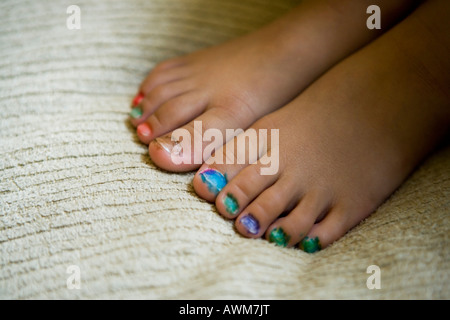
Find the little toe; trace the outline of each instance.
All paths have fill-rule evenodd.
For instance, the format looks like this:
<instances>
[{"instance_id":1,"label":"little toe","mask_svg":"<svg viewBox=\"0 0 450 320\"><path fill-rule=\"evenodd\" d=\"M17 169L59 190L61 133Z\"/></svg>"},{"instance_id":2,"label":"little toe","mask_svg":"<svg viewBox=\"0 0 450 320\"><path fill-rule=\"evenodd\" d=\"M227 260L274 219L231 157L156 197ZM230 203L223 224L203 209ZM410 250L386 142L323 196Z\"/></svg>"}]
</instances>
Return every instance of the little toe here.
<instances>
[{"instance_id":1,"label":"little toe","mask_svg":"<svg viewBox=\"0 0 450 320\"><path fill-rule=\"evenodd\" d=\"M149 74L139 87L139 92L145 94L143 95L148 95L153 89L161 85L168 83L185 79L191 74L191 69L188 67L183 65L181 66L177 65L170 68L162 69L156 68L149 73Z\"/></svg>"},{"instance_id":2,"label":"little toe","mask_svg":"<svg viewBox=\"0 0 450 320\"><path fill-rule=\"evenodd\" d=\"M152 87L154 81L160 76L162 77L166 74L170 73L171 71L176 69L181 68L186 64L186 60L184 56L176 57L169 59L163 61L156 64L150 71L147 76L141 84L140 89L141 92L148 92L145 90L151 90L151 85Z\"/></svg>"},{"instance_id":3,"label":"little toe","mask_svg":"<svg viewBox=\"0 0 450 320\"><path fill-rule=\"evenodd\" d=\"M309 232L316 221L328 210L330 197L322 193L318 193L308 192L297 205L287 216L277 219L268 229L266 233L266 239L269 241L281 246L291 247L300 242Z\"/></svg>"},{"instance_id":4,"label":"little toe","mask_svg":"<svg viewBox=\"0 0 450 320\"><path fill-rule=\"evenodd\" d=\"M157 63L154 67L150 72L151 73L163 71L176 67L183 66L186 62L186 56L177 56L179 57L174 57Z\"/></svg>"},{"instance_id":5,"label":"little toe","mask_svg":"<svg viewBox=\"0 0 450 320\"><path fill-rule=\"evenodd\" d=\"M325 248L346 234L346 232L356 225L365 217L351 210L345 209L342 207L336 207L329 212L322 221L313 225L313 226L306 236L302 239L298 246L301 249L309 253L313 253Z\"/></svg>"}]
</instances>

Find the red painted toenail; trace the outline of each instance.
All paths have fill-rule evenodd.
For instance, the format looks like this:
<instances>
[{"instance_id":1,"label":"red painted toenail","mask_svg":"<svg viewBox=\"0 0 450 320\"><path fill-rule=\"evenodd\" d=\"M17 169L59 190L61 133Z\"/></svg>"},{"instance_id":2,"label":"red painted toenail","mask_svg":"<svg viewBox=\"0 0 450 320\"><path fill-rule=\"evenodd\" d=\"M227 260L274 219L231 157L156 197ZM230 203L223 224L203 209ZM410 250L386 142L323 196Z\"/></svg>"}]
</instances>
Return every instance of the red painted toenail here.
<instances>
[{"instance_id":1,"label":"red painted toenail","mask_svg":"<svg viewBox=\"0 0 450 320\"><path fill-rule=\"evenodd\" d=\"M138 135L146 137L150 136L151 132L151 130L148 124L146 123L142 123L137 127L137 131Z\"/></svg>"},{"instance_id":2,"label":"red painted toenail","mask_svg":"<svg viewBox=\"0 0 450 320\"><path fill-rule=\"evenodd\" d=\"M133 100L132 103L133 106L136 106L141 103L144 98L144 97L143 93L138 93Z\"/></svg>"}]
</instances>

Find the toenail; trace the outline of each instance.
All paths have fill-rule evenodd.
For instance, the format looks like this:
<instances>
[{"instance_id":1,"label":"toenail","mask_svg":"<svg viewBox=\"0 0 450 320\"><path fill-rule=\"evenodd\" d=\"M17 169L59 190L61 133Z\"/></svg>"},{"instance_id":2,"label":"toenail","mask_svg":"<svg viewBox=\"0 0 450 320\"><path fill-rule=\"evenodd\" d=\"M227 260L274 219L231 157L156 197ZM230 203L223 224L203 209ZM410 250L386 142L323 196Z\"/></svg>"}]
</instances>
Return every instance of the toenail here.
<instances>
[{"instance_id":1,"label":"toenail","mask_svg":"<svg viewBox=\"0 0 450 320\"><path fill-rule=\"evenodd\" d=\"M140 104L144 98L144 95L142 93L138 93L134 98L132 101L132 106L136 106Z\"/></svg>"},{"instance_id":2,"label":"toenail","mask_svg":"<svg viewBox=\"0 0 450 320\"><path fill-rule=\"evenodd\" d=\"M146 123L141 123L137 128L137 133L142 136L146 137L150 136L151 132L151 130L148 124Z\"/></svg>"},{"instance_id":3,"label":"toenail","mask_svg":"<svg viewBox=\"0 0 450 320\"><path fill-rule=\"evenodd\" d=\"M230 193L229 193L224 197L223 202L223 203L226 209L226 211L232 215L234 215L238 213L239 207L237 199Z\"/></svg>"},{"instance_id":4,"label":"toenail","mask_svg":"<svg viewBox=\"0 0 450 320\"><path fill-rule=\"evenodd\" d=\"M299 248L308 253L313 253L321 250L321 245L318 237L312 238L306 237L300 242L299 247Z\"/></svg>"},{"instance_id":5,"label":"toenail","mask_svg":"<svg viewBox=\"0 0 450 320\"><path fill-rule=\"evenodd\" d=\"M220 172L216 170L208 168L199 173L203 183L208 187L208 189L212 194L216 195L224 188L227 183L227 179L225 174L225 176Z\"/></svg>"},{"instance_id":6,"label":"toenail","mask_svg":"<svg viewBox=\"0 0 450 320\"><path fill-rule=\"evenodd\" d=\"M282 228L274 228L270 233L269 237L269 241L279 246L286 247L288 244L290 237L286 234Z\"/></svg>"},{"instance_id":7,"label":"toenail","mask_svg":"<svg viewBox=\"0 0 450 320\"><path fill-rule=\"evenodd\" d=\"M242 224L249 234L255 235L258 234L260 230L260 226L258 220L256 220L252 214L248 214L241 218L240 221L241 225Z\"/></svg>"},{"instance_id":8,"label":"toenail","mask_svg":"<svg viewBox=\"0 0 450 320\"><path fill-rule=\"evenodd\" d=\"M137 119L141 117L143 113L141 108L140 107L136 107L131 110L130 115L133 119Z\"/></svg>"},{"instance_id":9,"label":"toenail","mask_svg":"<svg viewBox=\"0 0 450 320\"><path fill-rule=\"evenodd\" d=\"M171 137L170 136L167 136L163 137L157 138L154 140L157 144L157 145L171 155L180 157L183 155L182 151L182 147L178 141L173 141Z\"/></svg>"}]
</instances>

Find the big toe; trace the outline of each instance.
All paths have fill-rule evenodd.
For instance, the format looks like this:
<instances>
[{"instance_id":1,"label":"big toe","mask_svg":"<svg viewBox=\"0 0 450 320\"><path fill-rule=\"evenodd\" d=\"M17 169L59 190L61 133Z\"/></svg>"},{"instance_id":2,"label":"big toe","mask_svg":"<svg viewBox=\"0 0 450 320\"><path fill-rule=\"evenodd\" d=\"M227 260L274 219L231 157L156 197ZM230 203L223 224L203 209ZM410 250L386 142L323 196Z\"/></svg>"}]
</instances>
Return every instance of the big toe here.
<instances>
[{"instance_id":1,"label":"big toe","mask_svg":"<svg viewBox=\"0 0 450 320\"><path fill-rule=\"evenodd\" d=\"M251 121L249 117L237 117L233 112L228 109L222 108L208 108L195 119L181 127L152 141L149 146L149 154L152 160L155 164L163 169L174 172L185 172L197 169L230 139L238 133L243 131L239 129L249 127ZM156 122L152 127L159 126Z\"/></svg>"},{"instance_id":2,"label":"big toe","mask_svg":"<svg viewBox=\"0 0 450 320\"><path fill-rule=\"evenodd\" d=\"M214 153L199 170L195 176L193 181L194 189L199 196L209 201L214 201L216 197L225 187L229 181L232 181L230 187L226 187L231 195L226 199L220 199L224 201L238 200L241 205L248 202L250 198L254 197L261 191L261 187L267 187L275 181L279 173L278 149L272 149L272 134L267 134L266 116L258 121L250 128L241 132ZM218 206L220 212L227 216L227 210L219 201ZM272 167L273 163L276 163L274 172L266 172L268 166ZM270 162L265 160L270 159Z\"/></svg>"}]
</instances>

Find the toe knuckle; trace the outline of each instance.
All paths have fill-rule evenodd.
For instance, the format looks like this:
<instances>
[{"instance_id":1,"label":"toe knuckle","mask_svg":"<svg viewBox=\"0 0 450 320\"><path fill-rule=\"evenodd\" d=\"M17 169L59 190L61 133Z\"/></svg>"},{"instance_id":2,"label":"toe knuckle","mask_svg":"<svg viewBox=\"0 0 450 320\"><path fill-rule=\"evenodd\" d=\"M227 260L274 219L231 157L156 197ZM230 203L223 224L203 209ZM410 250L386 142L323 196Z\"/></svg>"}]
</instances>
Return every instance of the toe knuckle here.
<instances>
[{"instance_id":1,"label":"toe knuckle","mask_svg":"<svg viewBox=\"0 0 450 320\"><path fill-rule=\"evenodd\" d=\"M244 182L244 184L239 182L235 183L234 183L231 188L234 194L239 194L244 197L242 198L248 199L250 195L250 190L248 190L248 188Z\"/></svg>"}]
</instances>

